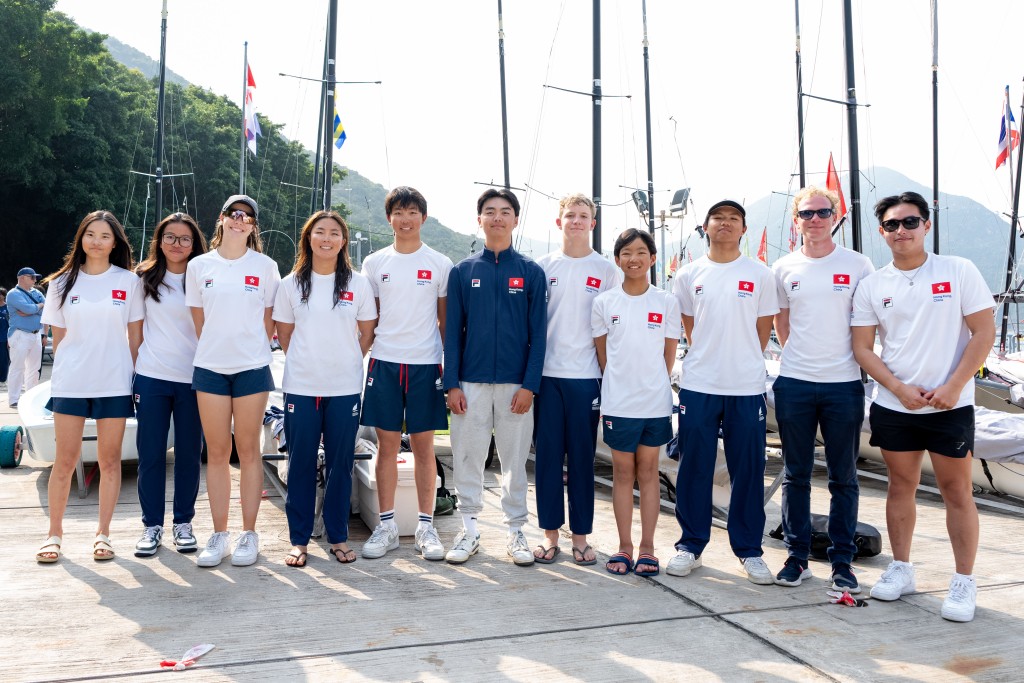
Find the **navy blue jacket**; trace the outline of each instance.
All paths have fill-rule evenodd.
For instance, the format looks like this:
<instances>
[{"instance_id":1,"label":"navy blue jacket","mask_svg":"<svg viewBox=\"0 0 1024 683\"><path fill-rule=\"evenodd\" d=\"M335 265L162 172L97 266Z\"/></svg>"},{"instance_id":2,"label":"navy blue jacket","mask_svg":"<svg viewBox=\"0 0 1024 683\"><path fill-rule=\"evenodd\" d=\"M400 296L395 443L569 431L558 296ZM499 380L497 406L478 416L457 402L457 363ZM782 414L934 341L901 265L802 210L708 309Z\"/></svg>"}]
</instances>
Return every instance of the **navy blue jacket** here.
<instances>
[{"instance_id":1,"label":"navy blue jacket","mask_svg":"<svg viewBox=\"0 0 1024 683\"><path fill-rule=\"evenodd\" d=\"M458 388L460 382L496 384L518 384L536 394L539 390L546 345L547 310L545 273L539 265L510 248L497 253L486 248L460 261L451 272L448 283L444 349L444 389Z\"/></svg>"}]
</instances>

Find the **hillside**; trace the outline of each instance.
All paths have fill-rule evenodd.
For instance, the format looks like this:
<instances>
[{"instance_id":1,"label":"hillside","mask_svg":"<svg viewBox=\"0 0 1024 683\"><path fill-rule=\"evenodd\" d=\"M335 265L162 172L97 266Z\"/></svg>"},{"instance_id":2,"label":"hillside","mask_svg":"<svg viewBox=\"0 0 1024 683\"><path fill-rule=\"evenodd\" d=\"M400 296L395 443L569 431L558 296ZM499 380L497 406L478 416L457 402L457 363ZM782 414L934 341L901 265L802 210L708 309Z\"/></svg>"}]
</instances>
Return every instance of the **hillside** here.
<instances>
[{"instance_id":1,"label":"hillside","mask_svg":"<svg viewBox=\"0 0 1024 683\"><path fill-rule=\"evenodd\" d=\"M139 70L148 80L158 77L158 62L153 60L142 52L119 41L115 38L108 35L104 41L104 44L115 60L131 69ZM186 79L167 68L164 79L169 83L174 83L186 88L190 84Z\"/></svg>"}]
</instances>

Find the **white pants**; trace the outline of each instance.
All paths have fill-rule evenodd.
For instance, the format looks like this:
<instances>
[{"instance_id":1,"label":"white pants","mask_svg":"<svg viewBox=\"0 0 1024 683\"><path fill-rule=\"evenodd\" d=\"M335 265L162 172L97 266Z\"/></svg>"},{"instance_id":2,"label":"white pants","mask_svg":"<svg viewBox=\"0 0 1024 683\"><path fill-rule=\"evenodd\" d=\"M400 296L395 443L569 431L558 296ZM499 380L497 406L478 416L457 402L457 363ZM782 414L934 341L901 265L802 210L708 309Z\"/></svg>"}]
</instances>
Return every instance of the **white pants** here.
<instances>
[{"instance_id":1,"label":"white pants","mask_svg":"<svg viewBox=\"0 0 1024 683\"><path fill-rule=\"evenodd\" d=\"M451 434L454 468L454 479L461 513L475 516L482 513L483 475L493 429L501 469L503 524L510 526L522 526L528 521L526 464L533 431L533 407L521 416L511 412L511 403L514 395L522 386L515 384L486 384L462 382L461 388L465 395L467 406L466 414L452 415Z\"/></svg>"},{"instance_id":2,"label":"white pants","mask_svg":"<svg viewBox=\"0 0 1024 683\"><path fill-rule=\"evenodd\" d=\"M23 390L27 391L38 384L42 353L41 335L37 332L31 333L21 330L15 330L7 340L10 358L10 367L8 375L8 404L17 403Z\"/></svg>"}]
</instances>

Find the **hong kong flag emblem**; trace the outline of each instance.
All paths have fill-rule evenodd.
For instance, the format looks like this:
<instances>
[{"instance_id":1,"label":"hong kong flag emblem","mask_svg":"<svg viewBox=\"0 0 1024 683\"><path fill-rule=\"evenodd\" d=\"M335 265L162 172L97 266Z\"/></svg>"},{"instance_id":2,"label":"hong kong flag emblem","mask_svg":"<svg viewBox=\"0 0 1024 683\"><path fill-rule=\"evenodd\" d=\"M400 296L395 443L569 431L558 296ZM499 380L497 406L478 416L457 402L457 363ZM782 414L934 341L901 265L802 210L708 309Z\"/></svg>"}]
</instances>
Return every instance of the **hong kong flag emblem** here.
<instances>
[{"instance_id":1,"label":"hong kong flag emblem","mask_svg":"<svg viewBox=\"0 0 1024 683\"><path fill-rule=\"evenodd\" d=\"M524 284L523 278L515 277L509 279L509 283L508 285L510 289L522 289Z\"/></svg>"},{"instance_id":2,"label":"hong kong flag emblem","mask_svg":"<svg viewBox=\"0 0 1024 683\"><path fill-rule=\"evenodd\" d=\"M341 293L340 300L345 301L350 301L348 302L354 301L354 296L353 292L347 291Z\"/></svg>"},{"instance_id":3,"label":"hong kong flag emblem","mask_svg":"<svg viewBox=\"0 0 1024 683\"><path fill-rule=\"evenodd\" d=\"M245 284L251 286L259 286L259 276L245 276Z\"/></svg>"},{"instance_id":4,"label":"hong kong flag emblem","mask_svg":"<svg viewBox=\"0 0 1024 683\"><path fill-rule=\"evenodd\" d=\"M112 298L116 300L120 300L122 301L126 300L126 290L112 290Z\"/></svg>"},{"instance_id":5,"label":"hong kong flag emblem","mask_svg":"<svg viewBox=\"0 0 1024 683\"><path fill-rule=\"evenodd\" d=\"M753 293L754 291L754 283L747 281L739 281L738 286L738 291Z\"/></svg>"},{"instance_id":6,"label":"hong kong flag emblem","mask_svg":"<svg viewBox=\"0 0 1024 683\"><path fill-rule=\"evenodd\" d=\"M947 294L951 293L951 287L950 282L941 282L937 283L932 283L932 294Z\"/></svg>"},{"instance_id":7,"label":"hong kong flag emblem","mask_svg":"<svg viewBox=\"0 0 1024 683\"><path fill-rule=\"evenodd\" d=\"M833 280L834 284L839 285L850 285L850 276L847 274L833 274Z\"/></svg>"},{"instance_id":8,"label":"hong kong flag emblem","mask_svg":"<svg viewBox=\"0 0 1024 683\"><path fill-rule=\"evenodd\" d=\"M432 280L432 274L430 270L418 270L417 278L421 280Z\"/></svg>"},{"instance_id":9,"label":"hong kong flag emblem","mask_svg":"<svg viewBox=\"0 0 1024 683\"><path fill-rule=\"evenodd\" d=\"M662 313L649 312L648 317L648 323L655 323L659 324L662 323L663 315Z\"/></svg>"},{"instance_id":10,"label":"hong kong flag emblem","mask_svg":"<svg viewBox=\"0 0 1024 683\"><path fill-rule=\"evenodd\" d=\"M597 278L593 277L588 277L587 279L586 286L590 287L594 287L596 288L601 286L601 280Z\"/></svg>"}]
</instances>

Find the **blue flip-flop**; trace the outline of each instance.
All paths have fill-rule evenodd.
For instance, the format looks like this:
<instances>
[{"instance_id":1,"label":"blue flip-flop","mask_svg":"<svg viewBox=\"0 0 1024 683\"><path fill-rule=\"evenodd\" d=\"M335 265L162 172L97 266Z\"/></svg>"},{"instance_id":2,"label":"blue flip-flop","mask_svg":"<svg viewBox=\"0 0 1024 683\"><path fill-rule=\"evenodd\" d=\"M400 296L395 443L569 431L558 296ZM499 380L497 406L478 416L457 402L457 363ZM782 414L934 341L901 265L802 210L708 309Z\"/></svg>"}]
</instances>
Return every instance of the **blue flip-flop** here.
<instances>
[{"instance_id":1,"label":"blue flip-flop","mask_svg":"<svg viewBox=\"0 0 1024 683\"><path fill-rule=\"evenodd\" d=\"M606 564L606 571L614 575L621 576L629 574L633 568L633 562L631 557L622 551L611 556ZM616 571L610 568L610 564L620 563L626 566L626 571Z\"/></svg>"},{"instance_id":2,"label":"blue flip-flop","mask_svg":"<svg viewBox=\"0 0 1024 683\"><path fill-rule=\"evenodd\" d=\"M637 576L643 576L650 577L657 576L660 572L660 566L658 558L649 554L642 554L639 555L635 565L634 572ZM654 567L653 571L637 571L641 566L646 567Z\"/></svg>"}]
</instances>

